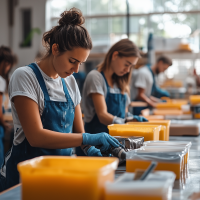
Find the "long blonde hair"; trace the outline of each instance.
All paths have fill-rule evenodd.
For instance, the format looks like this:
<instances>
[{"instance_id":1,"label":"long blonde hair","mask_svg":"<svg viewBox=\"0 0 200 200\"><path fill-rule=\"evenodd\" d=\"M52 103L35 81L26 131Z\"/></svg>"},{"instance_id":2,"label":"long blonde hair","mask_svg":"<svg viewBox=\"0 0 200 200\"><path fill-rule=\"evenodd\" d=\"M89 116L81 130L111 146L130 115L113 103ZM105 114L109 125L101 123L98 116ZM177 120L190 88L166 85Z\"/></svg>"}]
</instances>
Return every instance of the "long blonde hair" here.
<instances>
[{"instance_id":1,"label":"long blonde hair","mask_svg":"<svg viewBox=\"0 0 200 200\"><path fill-rule=\"evenodd\" d=\"M105 71L106 69L110 67L111 62L113 53L116 51L118 52L118 56L121 57L136 57L141 58L138 47L131 41L128 39L123 39L113 45L108 52L105 57L104 61L97 66L99 72ZM123 76L118 76L114 73L112 77L113 80L117 85L120 89L122 93L127 92L129 93L129 85L132 69L131 71Z\"/></svg>"}]
</instances>

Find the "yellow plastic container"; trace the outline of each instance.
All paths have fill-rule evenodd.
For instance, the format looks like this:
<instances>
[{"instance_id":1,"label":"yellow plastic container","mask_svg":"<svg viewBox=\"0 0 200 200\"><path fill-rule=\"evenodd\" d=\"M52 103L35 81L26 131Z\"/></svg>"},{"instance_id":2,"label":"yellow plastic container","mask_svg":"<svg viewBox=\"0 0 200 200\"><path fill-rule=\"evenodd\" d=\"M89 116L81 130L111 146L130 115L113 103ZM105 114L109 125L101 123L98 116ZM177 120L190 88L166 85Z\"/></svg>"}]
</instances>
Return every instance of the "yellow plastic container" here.
<instances>
[{"instance_id":1,"label":"yellow plastic container","mask_svg":"<svg viewBox=\"0 0 200 200\"><path fill-rule=\"evenodd\" d=\"M137 127L156 127L159 125L148 124L141 122L142 123L138 122L135 122L138 124L131 124L127 123L127 124ZM161 125L160 131L159 134L159 140L161 140L165 141L165 136L166 138L165 134L166 136L166 127Z\"/></svg>"},{"instance_id":2,"label":"yellow plastic container","mask_svg":"<svg viewBox=\"0 0 200 200\"><path fill-rule=\"evenodd\" d=\"M138 169L146 170L148 168L152 161L150 160L127 160L126 163L126 171L129 172L134 172ZM156 166L155 170L162 170L171 171L175 173L176 175L176 179L180 179L181 171L181 167L182 163L176 163L162 162L158 162L157 166Z\"/></svg>"},{"instance_id":3,"label":"yellow plastic container","mask_svg":"<svg viewBox=\"0 0 200 200\"><path fill-rule=\"evenodd\" d=\"M189 99L190 99L190 104L193 105L200 104L200 95L191 95Z\"/></svg>"},{"instance_id":4,"label":"yellow plastic container","mask_svg":"<svg viewBox=\"0 0 200 200\"><path fill-rule=\"evenodd\" d=\"M161 97L162 100L166 100L167 101L162 103L167 103L171 102L172 103L179 103L188 104L188 100L182 99L172 99L168 97Z\"/></svg>"},{"instance_id":5,"label":"yellow plastic container","mask_svg":"<svg viewBox=\"0 0 200 200\"><path fill-rule=\"evenodd\" d=\"M176 88L176 87L180 88L178 87L183 87L183 85L182 81L180 81L168 80L164 82L160 87L162 88L171 87Z\"/></svg>"},{"instance_id":6,"label":"yellow plastic container","mask_svg":"<svg viewBox=\"0 0 200 200\"><path fill-rule=\"evenodd\" d=\"M145 116L143 115L146 119L150 121L151 120L164 120L165 118L165 116L163 115L153 115Z\"/></svg>"},{"instance_id":7,"label":"yellow plastic container","mask_svg":"<svg viewBox=\"0 0 200 200\"><path fill-rule=\"evenodd\" d=\"M170 128L171 120L149 120L149 122L132 122L128 122L128 124L136 124L140 125L138 124L142 123L143 126L143 124L154 125L161 125L166 127L165 138L164 136L164 141L169 141L169 136ZM162 132L161 134L162 128L160 132L160 136L159 140L162 140L162 135L161 137Z\"/></svg>"},{"instance_id":8,"label":"yellow plastic container","mask_svg":"<svg viewBox=\"0 0 200 200\"><path fill-rule=\"evenodd\" d=\"M154 115L164 115L162 116L169 115L182 115L183 113L183 111L182 110L174 109L154 109L153 112Z\"/></svg>"},{"instance_id":9,"label":"yellow plastic container","mask_svg":"<svg viewBox=\"0 0 200 200\"><path fill-rule=\"evenodd\" d=\"M159 138L161 126L149 127L144 127L138 126L138 127L134 125L122 124L111 124L113 125L108 125L109 133L112 136L140 136L144 137L144 141L155 140L159 140Z\"/></svg>"},{"instance_id":10,"label":"yellow plastic container","mask_svg":"<svg viewBox=\"0 0 200 200\"><path fill-rule=\"evenodd\" d=\"M147 122L128 122L127 124L133 125L134 126L149 127L155 127L159 125L157 125L151 124ZM167 131L165 126L161 126L160 132L159 135L159 140L161 140L165 141L167 136L166 137Z\"/></svg>"},{"instance_id":11,"label":"yellow plastic container","mask_svg":"<svg viewBox=\"0 0 200 200\"><path fill-rule=\"evenodd\" d=\"M181 110L182 109L182 105L186 105L187 103L187 101L181 101L183 102L179 101L181 102L171 101L173 102L158 103L156 104L156 108L159 109L174 109Z\"/></svg>"},{"instance_id":12,"label":"yellow plastic container","mask_svg":"<svg viewBox=\"0 0 200 200\"><path fill-rule=\"evenodd\" d=\"M196 113L195 115L194 113L194 118L196 119L200 119L200 113Z\"/></svg>"},{"instance_id":13,"label":"yellow plastic container","mask_svg":"<svg viewBox=\"0 0 200 200\"><path fill-rule=\"evenodd\" d=\"M181 166L180 164L181 168L181 171L185 170L185 167L187 163L187 148L186 150L185 146L180 147L168 146L143 146L145 147L141 147L140 149L147 152L152 153L172 153L172 154L176 152L180 152L182 155L181 164L180 162Z\"/></svg>"},{"instance_id":14,"label":"yellow plastic container","mask_svg":"<svg viewBox=\"0 0 200 200\"><path fill-rule=\"evenodd\" d=\"M116 194L112 193L114 194L107 194L106 196L106 200L123 200L121 199L126 200L135 200L133 199L138 200L136 199L141 200L163 200L163 198L157 195L156 194L149 197L149 196L144 194L143 196L141 195L136 195L138 194L132 195L126 194L128 195L120 194Z\"/></svg>"},{"instance_id":15,"label":"yellow plastic container","mask_svg":"<svg viewBox=\"0 0 200 200\"><path fill-rule=\"evenodd\" d=\"M169 151L165 149L160 149L158 153L157 150L151 149L139 149L132 152L128 152L127 154L126 163L126 171L131 173L134 172L139 169L145 170L148 168L152 161L156 161L157 163L155 170L159 170L170 171L174 172L176 175L176 179L180 179L181 175L182 170L183 172L184 166L184 158L185 152L181 150L173 150Z\"/></svg>"},{"instance_id":16,"label":"yellow plastic container","mask_svg":"<svg viewBox=\"0 0 200 200\"><path fill-rule=\"evenodd\" d=\"M56 156L47 156L43 157L39 157L19 163L17 167L19 171L22 184L22 200L42 200L46 199L50 200L61 199L66 199L81 200L79 199L98 200L103 199L104 192L105 188L104 186L106 181L114 181L114 172L118 165L118 158L109 158L87 157L78 157Z\"/></svg>"}]
</instances>

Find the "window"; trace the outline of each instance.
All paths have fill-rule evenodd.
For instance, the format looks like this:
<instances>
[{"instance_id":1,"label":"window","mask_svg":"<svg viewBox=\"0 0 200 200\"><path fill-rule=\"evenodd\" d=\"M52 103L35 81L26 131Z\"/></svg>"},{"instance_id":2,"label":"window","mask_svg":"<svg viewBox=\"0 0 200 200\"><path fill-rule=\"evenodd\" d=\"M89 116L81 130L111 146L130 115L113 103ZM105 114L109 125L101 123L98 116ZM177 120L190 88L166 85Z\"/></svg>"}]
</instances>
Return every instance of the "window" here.
<instances>
[{"instance_id":1,"label":"window","mask_svg":"<svg viewBox=\"0 0 200 200\"><path fill-rule=\"evenodd\" d=\"M130 35L130 39L134 41L139 47L146 49L148 33L152 29L155 37L174 38L188 38L190 43L194 43L194 39L188 37L196 30L200 28L200 0L140 0L139 2L134 0L129 0L130 21L129 25ZM58 17L65 9L69 9L73 7L79 8L83 13L86 19L86 27L91 35L94 45L94 46L103 45L110 45L120 39L126 37L127 29L127 20L126 15L127 9L126 0L54 0L47 0L47 14L49 22L47 20L47 29L49 29L57 24ZM196 47L194 47L199 49L200 44ZM195 40L196 44L197 40Z\"/></svg>"},{"instance_id":2,"label":"window","mask_svg":"<svg viewBox=\"0 0 200 200\"><path fill-rule=\"evenodd\" d=\"M31 9L22 9L21 11L22 31L22 41L20 45L22 47L30 47L31 45L31 39L30 35L31 27Z\"/></svg>"},{"instance_id":3,"label":"window","mask_svg":"<svg viewBox=\"0 0 200 200\"><path fill-rule=\"evenodd\" d=\"M198 75L200 75L200 59L197 59L195 63L195 68Z\"/></svg>"}]
</instances>

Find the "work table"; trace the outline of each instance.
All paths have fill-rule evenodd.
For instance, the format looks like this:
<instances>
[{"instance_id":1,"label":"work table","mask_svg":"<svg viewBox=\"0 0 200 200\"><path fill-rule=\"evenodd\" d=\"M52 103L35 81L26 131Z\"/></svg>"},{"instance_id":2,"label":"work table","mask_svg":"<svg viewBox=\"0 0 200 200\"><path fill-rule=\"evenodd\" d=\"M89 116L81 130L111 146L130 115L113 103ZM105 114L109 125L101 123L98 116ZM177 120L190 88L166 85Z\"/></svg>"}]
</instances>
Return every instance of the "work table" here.
<instances>
[{"instance_id":1,"label":"work table","mask_svg":"<svg viewBox=\"0 0 200 200\"><path fill-rule=\"evenodd\" d=\"M180 181L180 180L175 181L175 182L172 195L172 200L187 200L190 195L194 192L200 192L200 136L196 137L176 137L172 136L174 137L170 137L170 141L190 141L192 142L192 146L190 151L189 166L189 177L186 181L186 183L184 187L180 185L182 185ZM21 186L19 185L5 192L0 195L0 200L21 200L21 192L20 194ZM119 166L115 174L115 178L119 177L121 174L125 172L125 166Z\"/></svg>"}]
</instances>

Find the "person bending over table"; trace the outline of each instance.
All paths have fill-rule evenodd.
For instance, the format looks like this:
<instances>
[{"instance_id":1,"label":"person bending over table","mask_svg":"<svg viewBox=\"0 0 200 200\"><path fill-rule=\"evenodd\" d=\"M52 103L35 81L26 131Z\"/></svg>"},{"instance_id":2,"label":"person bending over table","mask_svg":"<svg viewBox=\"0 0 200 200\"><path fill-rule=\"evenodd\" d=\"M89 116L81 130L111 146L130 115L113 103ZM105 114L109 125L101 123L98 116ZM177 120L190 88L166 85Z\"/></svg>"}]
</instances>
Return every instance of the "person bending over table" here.
<instances>
[{"instance_id":1,"label":"person bending over table","mask_svg":"<svg viewBox=\"0 0 200 200\"><path fill-rule=\"evenodd\" d=\"M99 144L104 151L112 147L119 147L120 143L114 138L104 132L93 135L85 132L82 120L82 115L80 107L81 96L77 85L72 73L77 73L81 64L86 61L92 47L92 41L86 29L82 26L84 19L80 10L74 8L62 13L57 26L48 31L44 34L43 39L47 49L47 54L43 57L41 61L18 68L12 75L9 86L9 95L11 102L12 113L15 132L14 139L11 151L5 157L3 166L0 173L0 191L4 190L19 183L19 174L17 170L17 164L25 160L44 155L59 155L68 156L72 155L72 147L91 145L87 152L88 156L102 156L100 150L95 148Z\"/></svg>"},{"instance_id":2,"label":"person bending over table","mask_svg":"<svg viewBox=\"0 0 200 200\"><path fill-rule=\"evenodd\" d=\"M87 76L84 84L83 91L82 105L84 114L85 129L91 133L96 133L104 131L108 133L107 125L112 124L124 124L128 118L134 119L138 121L148 121L144 118L136 115L131 115L128 111L128 106L130 102L129 94L129 82L131 74L132 69L137 62L140 55L139 50L133 42L128 39L123 39L112 46L106 55L103 62L97 66L97 69L91 71Z\"/></svg>"},{"instance_id":3,"label":"person bending over table","mask_svg":"<svg viewBox=\"0 0 200 200\"><path fill-rule=\"evenodd\" d=\"M160 98L163 97L169 97L169 93L167 91L163 90L157 86L155 78L155 76L165 71L168 67L172 65L172 60L166 56L162 56L157 59L157 60L156 64L152 66L147 65L143 66L138 69L133 71L132 73L131 84L130 83L131 89L131 100L134 101L141 101L145 102L150 106L146 107L137 107L133 108L133 113L137 115L141 115L141 110L151 107L155 107L157 103L161 101Z\"/></svg>"}]
</instances>

